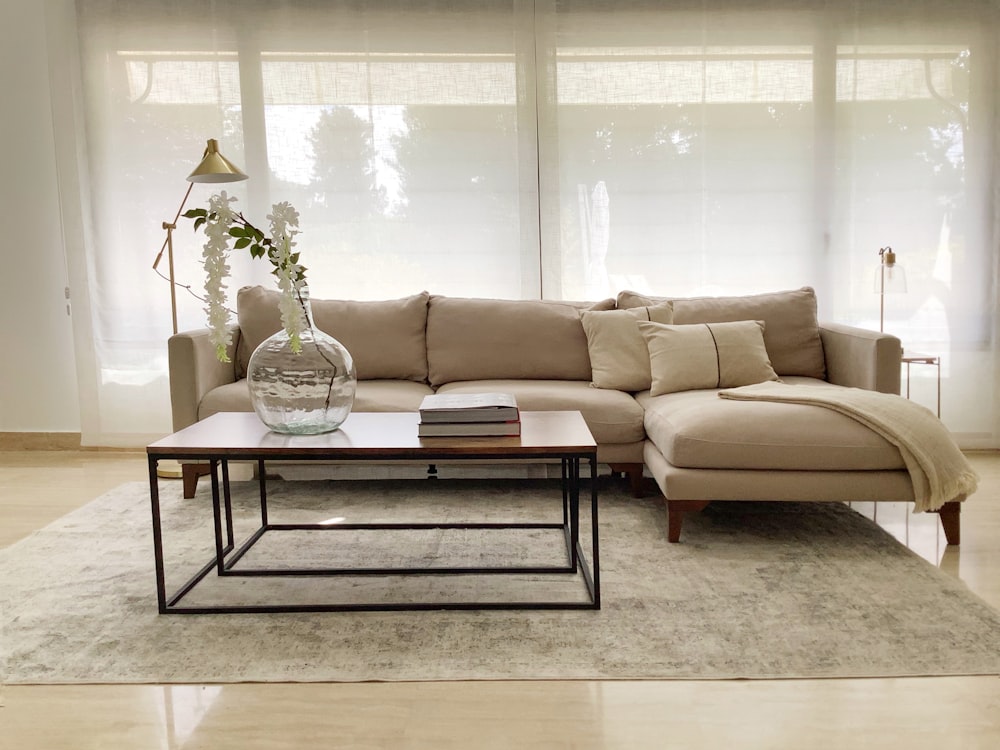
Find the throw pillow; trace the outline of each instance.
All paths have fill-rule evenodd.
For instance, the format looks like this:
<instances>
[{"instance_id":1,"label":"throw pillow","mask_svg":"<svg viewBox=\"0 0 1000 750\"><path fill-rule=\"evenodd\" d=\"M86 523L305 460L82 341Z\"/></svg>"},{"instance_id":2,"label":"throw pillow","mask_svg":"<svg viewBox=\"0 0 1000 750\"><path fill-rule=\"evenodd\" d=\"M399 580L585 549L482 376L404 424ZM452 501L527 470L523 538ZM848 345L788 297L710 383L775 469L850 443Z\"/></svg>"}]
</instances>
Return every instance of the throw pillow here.
<instances>
[{"instance_id":1,"label":"throw pillow","mask_svg":"<svg viewBox=\"0 0 1000 750\"><path fill-rule=\"evenodd\" d=\"M651 380L649 351L637 325L638 321L650 321L666 324L673 323L672 303L666 302L658 305L621 310L599 311L581 311L581 319L587 339L592 371L592 383L593 387L633 392L649 389Z\"/></svg>"},{"instance_id":2,"label":"throw pillow","mask_svg":"<svg viewBox=\"0 0 1000 750\"><path fill-rule=\"evenodd\" d=\"M768 358L763 336L764 324L760 321L739 321L735 322L683 325L666 325L653 322L639 322L638 326L646 342L649 351L651 374L651 395L655 396L679 391L734 387L779 379Z\"/></svg>"},{"instance_id":3,"label":"throw pillow","mask_svg":"<svg viewBox=\"0 0 1000 750\"><path fill-rule=\"evenodd\" d=\"M769 357L775 371L780 375L797 375L825 379L825 357L819 331L816 296L812 288L804 287L799 289L771 293L724 297L674 298L674 324L714 323L759 320L765 323L764 341ZM621 291L617 297L617 307L628 308L655 304L668 298L645 295L630 291Z\"/></svg>"}]
</instances>

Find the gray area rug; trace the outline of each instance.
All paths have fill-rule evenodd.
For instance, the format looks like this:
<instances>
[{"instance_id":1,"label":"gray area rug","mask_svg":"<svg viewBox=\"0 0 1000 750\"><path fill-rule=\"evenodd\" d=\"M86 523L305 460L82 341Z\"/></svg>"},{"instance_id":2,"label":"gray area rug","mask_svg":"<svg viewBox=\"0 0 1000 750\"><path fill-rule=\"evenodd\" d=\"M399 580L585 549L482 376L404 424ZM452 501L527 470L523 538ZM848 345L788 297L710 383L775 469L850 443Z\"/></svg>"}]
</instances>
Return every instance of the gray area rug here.
<instances>
[{"instance_id":1,"label":"gray area rug","mask_svg":"<svg viewBox=\"0 0 1000 750\"><path fill-rule=\"evenodd\" d=\"M600 519L603 608L599 611L448 611L296 614L158 615L156 607L148 485L128 483L0 552L0 614L3 681L10 683L183 683L305 681L536 679L719 679L1000 674L1000 615L953 578L918 557L860 514L838 504L721 504L686 519L682 544L665 542L665 514L658 498L633 499L621 484L601 479ZM401 480L381 482L271 482L271 521L548 520L559 516L558 486L547 480ZM561 543L551 532L499 533L487 544L479 532L338 532L276 538L258 552L276 565L331 557L374 565L446 558L451 563L508 559L549 562ZM229 601L422 597L584 596L580 577L513 576L382 578L227 578L224 586L212 575L191 597ZM179 482L161 482L170 587L177 586L213 554L210 502L205 487L194 500L182 500ZM234 483L239 536L253 528L256 483Z\"/></svg>"}]
</instances>

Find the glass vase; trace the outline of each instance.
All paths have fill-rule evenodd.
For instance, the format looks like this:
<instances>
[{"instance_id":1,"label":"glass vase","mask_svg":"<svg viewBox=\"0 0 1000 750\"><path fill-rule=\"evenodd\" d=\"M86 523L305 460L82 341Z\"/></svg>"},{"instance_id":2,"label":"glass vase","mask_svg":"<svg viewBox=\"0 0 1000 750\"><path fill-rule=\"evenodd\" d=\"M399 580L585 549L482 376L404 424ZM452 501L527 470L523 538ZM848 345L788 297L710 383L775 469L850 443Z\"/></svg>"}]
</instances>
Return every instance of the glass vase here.
<instances>
[{"instance_id":1,"label":"glass vase","mask_svg":"<svg viewBox=\"0 0 1000 750\"><path fill-rule=\"evenodd\" d=\"M297 353L292 350L292 340L284 328L262 342L250 357L247 376L251 402L258 417L274 432L291 434L319 434L334 431L347 419L353 406L357 380L353 360L347 349L337 340L317 328L313 322L308 292L300 290L301 351Z\"/></svg>"}]
</instances>

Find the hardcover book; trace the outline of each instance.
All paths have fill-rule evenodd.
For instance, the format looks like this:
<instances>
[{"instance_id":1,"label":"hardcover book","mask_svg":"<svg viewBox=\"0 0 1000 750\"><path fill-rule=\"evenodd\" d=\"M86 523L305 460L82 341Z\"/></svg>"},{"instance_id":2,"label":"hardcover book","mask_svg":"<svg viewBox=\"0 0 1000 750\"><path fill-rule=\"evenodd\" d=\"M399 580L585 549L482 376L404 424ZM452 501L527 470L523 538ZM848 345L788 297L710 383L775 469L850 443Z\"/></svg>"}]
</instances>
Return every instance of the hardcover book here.
<instances>
[{"instance_id":1,"label":"hardcover book","mask_svg":"<svg viewBox=\"0 0 1000 750\"><path fill-rule=\"evenodd\" d=\"M508 393L441 393L425 396L419 410L422 423L457 423L468 422L472 423L507 422L519 420L519 412L515 397Z\"/></svg>"},{"instance_id":2,"label":"hardcover book","mask_svg":"<svg viewBox=\"0 0 1000 750\"><path fill-rule=\"evenodd\" d=\"M485 422L421 422L418 426L418 437L494 436L520 436L520 421L513 420L511 421Z\"/></svg>"}]
</instances>

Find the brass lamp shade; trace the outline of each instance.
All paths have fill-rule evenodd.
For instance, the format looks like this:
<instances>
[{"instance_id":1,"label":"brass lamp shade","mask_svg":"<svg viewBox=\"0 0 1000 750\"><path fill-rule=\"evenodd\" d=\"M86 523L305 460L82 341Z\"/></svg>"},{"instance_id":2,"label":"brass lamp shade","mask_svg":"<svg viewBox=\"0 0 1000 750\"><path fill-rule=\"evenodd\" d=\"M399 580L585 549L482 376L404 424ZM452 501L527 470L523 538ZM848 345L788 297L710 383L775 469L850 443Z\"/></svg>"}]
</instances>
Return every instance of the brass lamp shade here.
<instances>
[{"instance_id":1,"label":"brass lamp shade","mask_svg":"<svg viewBox=\"0 0 1000 750\"><path fill-rule=\"evenodd\" d=\"M249 177L219 153L218 142L214 139L209 139L202 160L194 170L186 179L191 183L225 183L245 180Z\"/></svg>"}]
</instances>

